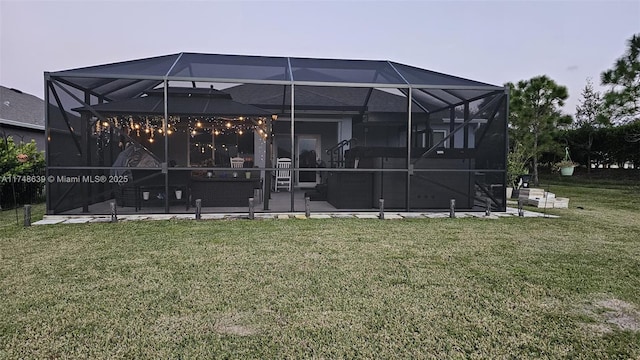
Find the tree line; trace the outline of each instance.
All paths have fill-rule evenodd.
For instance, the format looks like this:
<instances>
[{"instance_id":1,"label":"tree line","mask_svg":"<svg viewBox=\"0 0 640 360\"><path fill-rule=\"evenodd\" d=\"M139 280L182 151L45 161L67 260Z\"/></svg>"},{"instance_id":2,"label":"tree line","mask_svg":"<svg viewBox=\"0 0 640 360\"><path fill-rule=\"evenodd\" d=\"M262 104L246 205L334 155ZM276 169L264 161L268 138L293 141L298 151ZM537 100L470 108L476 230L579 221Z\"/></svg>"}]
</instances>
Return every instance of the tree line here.
<instances>
[{"instance_id":1,"label":"tree line","mask_svg":"<svg viewBox=\"0 0 640 360\"><path fill-rule=\"evenodd\" d=\"M568 89L545 75L537 76L531 79L505 84L510 90L510 107L509 122L510 152L508 169L530 169L533 183L539 184L539 167L541 163L555 162L564 166L578 166L577 160L590 171L593 166L622 165L629 162L634 169L640 167L640 34L634 34L627 42L627 50L611 67L600 74L600 83L608 88L604 95L594 90L591 78L587 80L581 95L581 99L573 117L562 113L561 109L568 97Z\"/></svg>"}]
</instances>

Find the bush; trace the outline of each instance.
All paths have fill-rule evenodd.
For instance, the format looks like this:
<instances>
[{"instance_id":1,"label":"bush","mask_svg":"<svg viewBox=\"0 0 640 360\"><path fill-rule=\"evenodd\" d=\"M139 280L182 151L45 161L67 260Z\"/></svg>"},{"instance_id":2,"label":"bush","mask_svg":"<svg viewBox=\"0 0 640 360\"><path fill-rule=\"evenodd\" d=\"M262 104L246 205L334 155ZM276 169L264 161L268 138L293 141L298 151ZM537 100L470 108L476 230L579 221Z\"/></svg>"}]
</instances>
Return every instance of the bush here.
<instances>
[{"instance_id":1,"label":"bush","mask_svg":"<svg viewBox=\"0 0 640 360\"><path fill-rule=\"evenodd\" d=\"M45 167L44 152L38 150L34 140L28 143L24 143L16 144L11 136L6 138L0 138L0 207L5 208L16 206L19 204L30 203L42 200L44 195L44 184Z\"/></svg>"}]
</instances>

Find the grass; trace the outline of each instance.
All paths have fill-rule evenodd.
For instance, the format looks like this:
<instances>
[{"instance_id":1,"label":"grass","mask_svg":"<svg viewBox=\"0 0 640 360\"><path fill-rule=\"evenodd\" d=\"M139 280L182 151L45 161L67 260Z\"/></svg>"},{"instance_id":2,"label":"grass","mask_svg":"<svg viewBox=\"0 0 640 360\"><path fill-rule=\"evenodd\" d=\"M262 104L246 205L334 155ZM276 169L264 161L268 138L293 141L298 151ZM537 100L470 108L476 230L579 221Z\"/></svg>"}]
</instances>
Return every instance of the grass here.
<instances>
[{"instance_id":1,"label":"grass","mask_svg":"<svg viewBox=\"0 0 640 360\"><path fill-rule=\"evenodd\" d=\"M607 310L593 307L603 300L620 301L640 309L640 188L638 184L600 188L564 182L551 184L551 192L571 198L570 210L548 210L562 218L366 220L348 219L314 220L156 221L128 223L37 226L25 229L15 225L15 212L0 213L0 358L564 358L640 358L640 332L621 329L602 319ZM33 210L42 214L42 205Z\"/></svg>"}]
</instances>

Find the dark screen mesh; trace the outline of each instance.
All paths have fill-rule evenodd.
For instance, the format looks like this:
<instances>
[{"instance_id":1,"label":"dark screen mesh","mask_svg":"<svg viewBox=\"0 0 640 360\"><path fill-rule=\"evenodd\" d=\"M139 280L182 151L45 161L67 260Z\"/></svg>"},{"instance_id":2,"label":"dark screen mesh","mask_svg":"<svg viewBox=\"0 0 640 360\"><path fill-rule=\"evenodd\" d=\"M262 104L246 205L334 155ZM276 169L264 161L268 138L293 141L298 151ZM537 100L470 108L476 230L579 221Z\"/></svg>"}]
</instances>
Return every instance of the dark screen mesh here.
<instances>
[{"instance_id":1,"label":"dark screen mesh","mask_svg":"<svg viewBox=\"0 0 640 360\"><path fill-rule=\"evenodd\" d=\"M185 52L171 72L170 76L180 77L241 79L254 80L288 80L287 67L286 58L250 56L222 55L186 53Z\"/></svg>"},{"instance_id":2,"label":"dark screen mesh","mask_svg":"<svg viewBox=\"0 0 640 360\"><path fill-rule=\"evenodd\" d=\"M486 84L449 75L435 72L414 67L393 62L392 63L393 65L410 84L421 85L439 85L468 86L494 86L492 85Z\"/></svg>"},{"instance_id":3,"label":"dark screen mesh","mask_svg":"<svg viewBox=\"0 0 640 360\"><path fill-rule=\"evenodd\" d=\"M291 63L294 80L301 81L338 82L357 83L404 84L405 82L394 72L390 68L387 62L377 61L344 60L324 59L291 58Z\"/></svg>"},{"instance_id":4,"label":"dark screen mesh","mask_svg":"<svg viewBox=\"0 0 640 360\"><path fill-rule=\"evenodd\" d=\"M73 77L76 74L91 74L98 78L102 75L120 75L124 77L135 76L165 76L180 54L173 54L164 56L135 60L96 66L80 68L76 69L57 72L56 75Z\"/></svg>"}]
</instances>

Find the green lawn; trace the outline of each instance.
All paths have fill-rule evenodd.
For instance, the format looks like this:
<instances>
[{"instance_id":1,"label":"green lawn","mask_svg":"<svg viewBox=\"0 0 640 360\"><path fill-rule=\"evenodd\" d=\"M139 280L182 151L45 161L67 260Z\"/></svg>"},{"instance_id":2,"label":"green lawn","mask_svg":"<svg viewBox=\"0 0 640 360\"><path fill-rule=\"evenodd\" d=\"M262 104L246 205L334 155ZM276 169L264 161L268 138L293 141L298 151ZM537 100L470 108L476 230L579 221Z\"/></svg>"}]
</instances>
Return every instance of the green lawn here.
<instances>
[{"instance_id":1,"label":"green lawn","mask_svg":"<svg viewBox=\"0 0 640 360\"><path fill-rule=\"evenodd\" d=\"M551 184L551 192L571 198L570 209L548 211L562 218L368 220L346 219L316 220L151 221L130 223L38 226L25 229L17 226L14 211L0 214L0 358L513 358L640 358L640 185L626 184L604 188L565 182ZM33 210L42 214L42 205Z\"/></svg>"}]
</instances>

